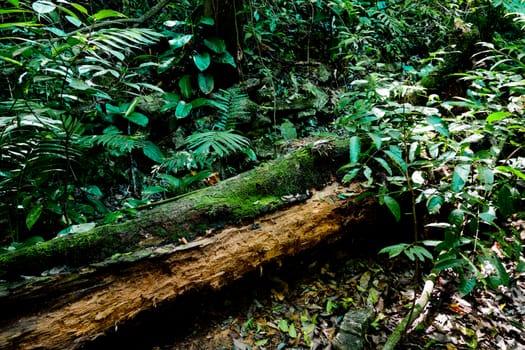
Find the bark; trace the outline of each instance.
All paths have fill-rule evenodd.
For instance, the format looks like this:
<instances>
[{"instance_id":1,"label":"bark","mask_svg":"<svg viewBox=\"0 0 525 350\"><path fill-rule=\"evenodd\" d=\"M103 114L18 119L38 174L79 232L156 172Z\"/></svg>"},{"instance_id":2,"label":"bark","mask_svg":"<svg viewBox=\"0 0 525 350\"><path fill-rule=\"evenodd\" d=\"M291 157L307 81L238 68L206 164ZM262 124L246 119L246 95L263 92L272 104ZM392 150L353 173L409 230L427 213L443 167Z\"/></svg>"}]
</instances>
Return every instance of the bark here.
<instances>
[{"instance_id":1,"label":"bark","mask_svg":"<svg viewBox=\"0 0 525 350\"><path fill-rule=\"evenodd\" d=\"M169 243L161 246L151 246L71 272L47 277L43 280L31 278L30 282L4 289L0 295L0 306L4 312L0 326L0 348L21 349L44 348L75 349L107 333L118 331L118 326L136 318L140 314L168 304L190 290L217 289L273 262L311 248L321 243L333 242L352 231L353 225L372 220L375 212L375 203L371 198L356 205L351 201L342 199L341 193L361 193L360 187L345 188L333 183L299 204L288 204L285 209L259 216L261 209L250 211L251 220L219 229L210 229L206 235L182 245ZM328 180L337 163L308 149L297 152L292 156L216 186L164 204L145 213L131 224L115 226L116 236L121 238L123 227L140 235L159 227L170 232L171 221L187 221L190 228L200 220L210 223L234 212L234 207L213 206L213 201L221 202L221 198L232 198L224 192L243 192L251 206L257 206L262 197L249 197L258 190L266 197L273 193L287 193L289 188L302 189L313 181ZM215 210L215 215L205 210L202 201ZM246 186L253 186L252 192L246 192ZM252 178L258 178L256 183L250 185ZM283 173L283 161L287 165ZM181 228L180 222L175 227Z\"/></svg>"},{"instance_id":2,"label":"bark","mask_svg":"<svg viewBox=\"0 0 525 350\"><path fill-rule=\"evenodd\" d=\"M78 266L102 260L117 254L125 254L143 247L193 239L197 236L201 236L211 229L253 218L278 209L289 204L287 200L280 198L287 195L304 194L313 187L321 187L330 181L337 169L347 161L347 141L332 143L319 143L299 149L287 156L212 186L160 203L156 203L140 211L137 218L118 225L109 225L98 227L88 232L53 240L25 249L6 254L0 255L0 278L7 279L17 278L21 275L36 275L57 265Z\"/></svg>"}]
</instances>

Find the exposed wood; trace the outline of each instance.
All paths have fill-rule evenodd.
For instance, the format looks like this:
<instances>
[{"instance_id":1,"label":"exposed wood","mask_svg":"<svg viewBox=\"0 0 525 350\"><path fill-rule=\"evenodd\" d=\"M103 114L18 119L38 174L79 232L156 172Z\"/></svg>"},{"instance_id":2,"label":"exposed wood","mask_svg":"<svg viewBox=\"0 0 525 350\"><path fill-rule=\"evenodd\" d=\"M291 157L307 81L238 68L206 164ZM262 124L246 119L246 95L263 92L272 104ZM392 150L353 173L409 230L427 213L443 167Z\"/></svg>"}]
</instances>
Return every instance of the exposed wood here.
<instances>
[{"instance_id":1,"label":"exposed wood","mask_svg":"<svg viewBox=\"0 0 525 350\"><path fill-rule=\"evenodd\" d=\"M116 331L120 325L134 318L142 312L159 307L174 300L189 290L204 288L217 289L255 270L260 269L266 264L311 248L320 243L334 241L351 232L352 226L374 218L376 204L372 199L364 200L357 205L350 201L339 198L341 193L360 193L361 189L356 185L351 188L344 188L336 184L332 184L302 203L281 211L260 217L247 225L226 227L206 237L198 239L183 246L170 245L159 248L151 248L151 255L128 264L106 267L95 272L90 272L93 285L82 284L80 289L59 293L38 309L28 310L23 314L4 321L0 326L0 348L19 349L76 349L107 332ZM55 277L57 283L62 279L73 278L70 276Z\"/></svg>"},{"instance_id":2,"label":"exposed wood","mask_svg":"<svg viewBox=\"0 0 525 350\"><path fill-rule=\"evenodd\" d=\"M220 182L214 186L205 188L162 203L156 203L141 211L137 218L118 225L109 225L98 227L91 231L45 242L35 246L8 254L0 255L0 278L16 278L20 275L30 275L39 274L44 270L61 265L78 266L105 259L117 253L125 254L149 246L173 242L177 242L181 239L190 240L212 228L253 218L289 205L282 197L287 195L304 194L312 188L322 186L330 181L339 167L347 162L347 141L327 142L316 143L299 149L285 157L269 163L230 179Z\"/></svg>"}]
</instances>

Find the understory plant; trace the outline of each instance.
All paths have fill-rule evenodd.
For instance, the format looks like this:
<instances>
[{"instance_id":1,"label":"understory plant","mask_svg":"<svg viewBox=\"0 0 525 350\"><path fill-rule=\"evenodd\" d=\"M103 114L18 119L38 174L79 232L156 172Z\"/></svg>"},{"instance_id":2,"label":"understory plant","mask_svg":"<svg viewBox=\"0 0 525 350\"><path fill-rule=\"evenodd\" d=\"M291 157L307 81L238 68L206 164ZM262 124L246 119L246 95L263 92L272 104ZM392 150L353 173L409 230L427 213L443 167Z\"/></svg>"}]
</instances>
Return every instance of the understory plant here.
<instances>
[{"instance_id":1,"label":"understory plant","mask_svg":"<svg viewBox=\"0 0 525 350\"><path fill-rule=\"evenodd\" d=\"M381 203L386 205L398 222L407 215L413 226L414 240L410 243L403 243L381 249L392 257L403 254L413 261L432 261L434 270L452 269L459 275L459 290L466 295L479 283L492 288L509 284L510 278L502 263L503 259L510 259L523 266L518 260L523 246L518 233L506 225L507 220L523 212L523 197L525 181L523 109L523 64L521 58L524 41L518 40L499 49L496 44L481 43L476 70L457 75L470 84L465 97L442 102L437 95L429 96L425 105L418 104L424 91L421 87L406 84L393 77L376 74L353 82L354 91L341 97L337 110L341 115L337 123L350 134L350 163L344 167L346 181L364 179L364 185L370 188L369 195L376 195Z\"/></svg>"}]
</instances>

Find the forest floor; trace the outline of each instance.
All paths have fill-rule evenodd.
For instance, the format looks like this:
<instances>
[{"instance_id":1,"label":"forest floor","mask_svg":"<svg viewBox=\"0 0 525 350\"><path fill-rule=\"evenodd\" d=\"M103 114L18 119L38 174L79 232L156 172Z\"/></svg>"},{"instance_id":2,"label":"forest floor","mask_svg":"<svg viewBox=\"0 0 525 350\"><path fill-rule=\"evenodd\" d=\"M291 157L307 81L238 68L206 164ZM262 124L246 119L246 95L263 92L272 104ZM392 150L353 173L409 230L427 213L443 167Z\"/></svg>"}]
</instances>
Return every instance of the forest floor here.
<instances>
[{"instance_id":1,"label":"forest floor","mask_svg":"<svg viewBox=\"0 0 525 350\"><path fill-rule=\"evenodd\" d=\"M371 306L377 315L368 330L366 340L368 349L380 349L393 329L409 311L414 295L422 290L423 278L413 279L414 263L408 260L396 259L391 260L376 254L378 250L373 241L357 241L353 238L330 246L326 246L290 259L228 286L218 293L206 292L187 297L163 312L142 320L142 324L122 331L111 341L121 346L127 343L135 348L152 349L234 349L238 350L261 349L331 349L330 341L334 338L345 312ZM515 264L507 260L506 267L512 278L509 285L496 291L479 287L467 296L462 296L455 287L457 277L450 271L443 271L437 280L431 300L415 328L410 330L398 349L525 349L525 273L517 273Z\"/></svg>"}]
</instances>

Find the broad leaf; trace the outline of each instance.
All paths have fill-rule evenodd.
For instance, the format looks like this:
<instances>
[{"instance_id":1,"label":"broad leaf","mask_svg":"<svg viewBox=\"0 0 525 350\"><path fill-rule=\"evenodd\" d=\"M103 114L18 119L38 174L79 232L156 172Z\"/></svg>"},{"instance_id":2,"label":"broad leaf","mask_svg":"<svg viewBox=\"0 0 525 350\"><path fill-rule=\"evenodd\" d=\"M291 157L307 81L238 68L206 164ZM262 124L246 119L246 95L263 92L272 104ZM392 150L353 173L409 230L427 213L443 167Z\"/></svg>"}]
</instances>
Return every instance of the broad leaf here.
<instances>
[{"instance_id":1,"label":"broad leaf","mask_svg":"<svg viewBox=\"0 0 525 350\"><path fill-rule=\"evenodd\" d=\"M150 141L145 141L144 144L143 151L144 155L145 155L152 160L158 163L162 163L164 161L165 157L159 147L152 142Z\"/></svg>"},{"instance_id":2,"label":"broad leaf","mask_svg":"<svg viewBox=\"0 0 525 350\"><path fill-rule=\"evenodd\" d=\"M193 37L193 35L189 34L186 35L180 34L179 35L169 40L169 44L171 48L176 49L182 47L188 43L190 42Z\"/></svg>"},{"instance_id":3,"label":"broad leaf","mask_svg":"<svg viewBox=\"0 0 525 350\"><path fill-rule=\"evenodd\" d=\"M397 222L399 222L401 218L401 209L399 203L393 197L386 195L383 198L383 200L386 205L395 218Z\"/></svg>"},{"instance_id":4,"label":"broad leaf","mask_svg":"<svg viewBox=\"0 0 525 350\"><path fill-rule=\"evenodd\" d=\"M350 139L350 144L349 148L350 152L350 164L353 165L358 163L361 150L361 142L360 137L356 136L352 136Z\"/></svg>"},{"instance_id":5,"label":"broad leaf","mask_svg":"<svg viewBox=\"0 0 525 350\"><path fill-rule=\"evenodd\" d=\"M186 118L190 113L193 107L191 103L187 103L187 102L181 100L178 104L175 111L175 116L180 119L182 118Z\"/></svg>"},{"instance_id":6,"label":"broad leaf","mask_svg":"<svg viewBox=\"0 0 525 350\"><path fill-rule=\"evenodd\" d=\"M407 166L405 162L402 157L402 152L400 148L396 146L390 146L390 150L385 150L385 152L391 159L398 168L404 173L407 171Z\"/></svg>"},{"instance_id":7,"label":"broad leaf","mask_svg":"<svg viewBox=\"0 0 525 350\"><path fill-rule=\"evenodd\" d=\"M198 84L201 91L205 94L209 94L213 91L214 87L214 79L212 75L210 74L203 73L199 73L198 76Z\"/></svg>"},{"instance_id":8,"label":"broad leaf","mask_svg":"<svg viewBox=\"0 0 525 350\"><path fill-rule=\"evenodd\" d=\"M191 98L192 92L191 80L191 76L189 75L185 75L180 79L178 84L182 94L183 98L187 99Z\"/></svg>"},{"instance_id":9,"label":"broad leaf","mask_svg":"<svg viewBox=\"0 0 525 350\"><path fill-rule=\"evenodd\" d=\"M148 123L149 120L148 117L141 113L137 112L133 112L123 116L125 117L125 118L134 123L143 127L145 127Z\"/></svg>"},{"instance_id":10,"label":"broad leaf","mask_svg":"<svg viewBox=\"0 0 525 350\"><path fill-rule=\"evenodd\" d=\"M219 63L226 64L230 65L235 68L237 67L236 64L234 57L227 51L226 51L221 54L215 57L214 56L214 61Z\"/></svg>"},{"instance_id":11,"label":"broad leaf","mask_svg":"<svg viewBox=\"0 0 525 350\"><path fill-rule=\"evenodd\" d=\"M193 62L194 60L195 65L201 72L207 69L211 63L211 59L210 54L206 51L204 52L195 54L193 57Z\"/></svg>"},{"instance_id":12,"label":"broad leaf","mask_svg":"<svg viewBox=\"0 0 525 350\"><path fill-rule=\"evenodd\" d=\"M52 12L56 9L56 5L54 4L50 1L35 1L37 2L33 2L32 6L33 10L39 14L46 14Z\"/></svg>"},{"instance_id":13,"label":"broad leaf","mask_svg":"<svg viewBox=\"0 0 525 350\"><path fill-rule=\"evenodd\" d=\"M455 166L452 181L452 189L454 192L458 192L462 190L467 182L470 172L471 166L472 165L463 163L464 164L458 164Z\"/></svg>"},{"instance_id":14,"label":"broad leaf","mask_svg":"<svg viewBox=\"0 0 525 350\"><path fill-rule=\"evenodd\" d=\"M210 37L212 38L204 39L204 43L209 49L218 54L224 53L226 50L226 45L224 41L224 40L214 37Z\"/></svg>"},{"instance_id":15,"label":"broad leaf","mask_svg":"<svg viewBox=\"0 0 525 350\"><path fill-rule=\"evenodd\" d=\"M486 119L487 122L490 123L504 119L512 115L512 113L503 111L499 111L497 112L491 113Z\"/></svg>"},{"instance_id":16,"label":"broad leaf","mask_svg":"<svg viewBox=\"0 0 525 350\"><path fill-rule=\"evenodd\" d=\"M31 208L26 217L26 225L29 230L30 230L40 217L44 208L42 204L40 204Z\"/></svg>"}]
</instances>

